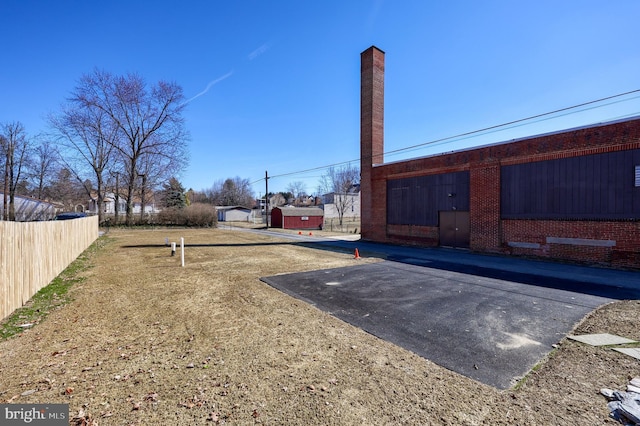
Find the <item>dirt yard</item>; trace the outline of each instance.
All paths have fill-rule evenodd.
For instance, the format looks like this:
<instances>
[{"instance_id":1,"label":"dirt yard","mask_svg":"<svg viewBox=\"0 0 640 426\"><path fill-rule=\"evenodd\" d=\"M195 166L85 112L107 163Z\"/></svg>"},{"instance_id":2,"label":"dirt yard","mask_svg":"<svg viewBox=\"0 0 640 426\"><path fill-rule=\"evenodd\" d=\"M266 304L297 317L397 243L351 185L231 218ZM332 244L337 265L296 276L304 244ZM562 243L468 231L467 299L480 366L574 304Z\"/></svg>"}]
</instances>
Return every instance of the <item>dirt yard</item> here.
<instances>
[{"instance_id":1,"label":"dirt yard","mask_svg":"<svg viewBox=\"0 0 640 426\"><path fill-rule=\"evenodd\" d=\"M609 418L605 399L598 394L602 387L623 390L631 377L640 376L640 362L607 348L594 348L567 340L514 390L500 391L465 378L334 318L259 281L261 276L353 265L379 259L353 259L353 254L311 249L289 241L246 232L215 229L211 230L114 230L100 240L85 281L71 288L72 302L53 312L38 325L0 344L0 401L16 403L68 403L76 424L125 425L260 424L285 425L393 425L397 424L470 425L586 425L619 424ZM640 340L640 301L622 301L607 306L587 317L577 328L576 333L608 332ZM184 269L164 244L166 237L177 242L182 235L188 245Z\"/></svg>"}]
</instances>

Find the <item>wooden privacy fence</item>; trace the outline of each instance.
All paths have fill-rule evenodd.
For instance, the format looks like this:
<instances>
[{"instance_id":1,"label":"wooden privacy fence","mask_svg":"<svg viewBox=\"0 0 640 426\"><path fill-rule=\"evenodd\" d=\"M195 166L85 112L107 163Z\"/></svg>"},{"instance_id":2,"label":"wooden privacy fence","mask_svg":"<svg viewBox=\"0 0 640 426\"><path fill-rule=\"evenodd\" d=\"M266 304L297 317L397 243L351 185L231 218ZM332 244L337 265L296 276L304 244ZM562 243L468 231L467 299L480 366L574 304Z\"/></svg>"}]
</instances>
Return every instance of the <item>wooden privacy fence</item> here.
<instances>
[{"instance_id":1,"label":"wooden privacy fence","mask_svg":"<svg viewBox=\"0 0 640 426\"><path fill-rule=\"evenodd\" d=\"M0 320L5 318L25 303L37 292L48 284L98 238L98 216L70 220L39 222L0 222Z\"/></svg>"}]
</instances>

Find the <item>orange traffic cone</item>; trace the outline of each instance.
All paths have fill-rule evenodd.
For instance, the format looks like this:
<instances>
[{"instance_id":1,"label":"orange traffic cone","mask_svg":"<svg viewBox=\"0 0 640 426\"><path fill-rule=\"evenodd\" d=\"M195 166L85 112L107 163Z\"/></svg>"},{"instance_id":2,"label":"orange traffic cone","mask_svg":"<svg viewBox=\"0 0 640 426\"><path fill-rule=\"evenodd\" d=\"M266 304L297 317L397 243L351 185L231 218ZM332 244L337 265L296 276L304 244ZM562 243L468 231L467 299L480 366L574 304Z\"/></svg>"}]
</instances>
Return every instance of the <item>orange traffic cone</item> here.
<instances>
[{"instance_id":1,"label":"orange traffic cone","mask_svg":"<svg viewBox=\"0 0 640 426\"><path fill-rule=\"evenodd\" d=\"M302 233L303 232L299 231L298 235L302 235Z\"/></svg>"},{"instance_id":2,"label":"orange traffic cone","mask_svg":"<svg viewBox=\"0 0 640 426\"><path fill-rule=\"evenodd\" d=\"M311 232L309 232L309 236L312 236L314 234Z\"/></svg>"},{"instance_id":3,"label":"orange traffic cone","mask_svg":"<svg viewBox=\"0 0 640 426\"><path fill-rule=\"evenodd\" d=\"M358 249L356 248L355 250L354 259L360 259L360 257Z\"/></svg>"}]
</instances>

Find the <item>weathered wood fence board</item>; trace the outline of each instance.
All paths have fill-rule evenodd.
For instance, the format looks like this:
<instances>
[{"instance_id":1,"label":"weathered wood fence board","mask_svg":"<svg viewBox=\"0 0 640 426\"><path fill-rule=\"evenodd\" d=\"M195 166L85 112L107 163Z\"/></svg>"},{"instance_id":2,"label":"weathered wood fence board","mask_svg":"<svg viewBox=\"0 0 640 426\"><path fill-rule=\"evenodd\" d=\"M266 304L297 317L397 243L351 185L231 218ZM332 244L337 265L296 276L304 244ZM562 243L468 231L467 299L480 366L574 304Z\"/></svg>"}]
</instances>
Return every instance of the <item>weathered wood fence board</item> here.
<instances>
[{"instance_id":1,"label":"weathered wood fence board","mask_svg":"<svg viewBox=\"0 0 640 426\"><path fill-rule=\"evenodd\" d=\"M98 238L98 217L89 217L71 220L40 222L0 222L0 320L6 317L29 300L36 292L47 285Z\"/></svg>"}]
</instances>

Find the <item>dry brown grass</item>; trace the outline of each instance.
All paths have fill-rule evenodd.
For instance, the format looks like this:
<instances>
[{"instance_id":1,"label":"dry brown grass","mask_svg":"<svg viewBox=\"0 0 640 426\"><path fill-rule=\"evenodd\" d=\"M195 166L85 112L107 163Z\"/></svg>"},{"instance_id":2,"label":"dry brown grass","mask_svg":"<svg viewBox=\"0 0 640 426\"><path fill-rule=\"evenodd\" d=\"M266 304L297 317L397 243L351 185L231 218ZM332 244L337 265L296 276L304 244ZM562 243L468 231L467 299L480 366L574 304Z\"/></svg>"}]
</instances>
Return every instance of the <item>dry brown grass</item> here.
<instances>
[{"instance_id":1,"label":"dry brown grass","mask_svg":"<svg viewBox=\"0 0 640 426\"><path fill-rule=\"evenodd\" d=\"M374 424L601 424L609 422L605 399L597 395L600 387L623 388L630 375L638 375L638 361L604 348L593 348L567 341L517 390L499 391L449 371L392 344L385 342L260 282L258 277L284 273L347 266L378 259L354 260L352 254L316 250L284 240L247 232L214 230L113 230L102 242L84 282L72 287L73 302L54 312L34 328L0 344L0 400L18 403L69 403L73 415L82 410L84 417L102 425L282 424L293 425L324 424L349 425ZM607 306L585 320L579 329L590 332L611 332L640 340L639 303L633 300ZM164 246L165 236L176 242L182 236L197 247L186 248L186 268L179 267L179 256L169 257L170 249Z\"/></svg>"}]
</instances>

